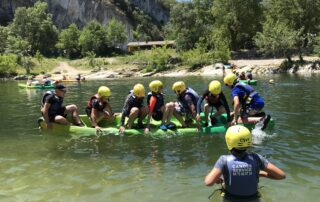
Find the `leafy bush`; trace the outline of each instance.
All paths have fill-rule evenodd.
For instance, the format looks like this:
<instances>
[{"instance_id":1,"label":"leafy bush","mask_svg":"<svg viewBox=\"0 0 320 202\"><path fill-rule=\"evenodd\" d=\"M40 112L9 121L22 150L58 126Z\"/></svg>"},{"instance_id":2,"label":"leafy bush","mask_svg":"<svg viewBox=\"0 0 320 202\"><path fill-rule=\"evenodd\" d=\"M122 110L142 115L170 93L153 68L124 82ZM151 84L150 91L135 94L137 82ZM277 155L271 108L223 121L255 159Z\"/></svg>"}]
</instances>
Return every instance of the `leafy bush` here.
<instances>
[{"instance_id":1,"label":"leafy bush","mask_svg":"<svg viewBox=\"0 0 320 202\"><path fill-rule=\"evenodd\" d=\"M0 77L5 77L18 74L17 73L17 56L12 54L8 54L4 55L0 55Z\"/></svg>"},{"instance_id":2,"label":"leafy bush","mask_svg":"<svg viewBox=\"0 0 320 202\"><path fill-rule=\"evenodd\" d=\"M205 49L200 48L196 48L185 52L181 53L181 57L182 61L183 64L191 67L192 70L196 69L212 62L212 59L210 59L210 55L203 50Z\"/></svg>"}]
</instances>

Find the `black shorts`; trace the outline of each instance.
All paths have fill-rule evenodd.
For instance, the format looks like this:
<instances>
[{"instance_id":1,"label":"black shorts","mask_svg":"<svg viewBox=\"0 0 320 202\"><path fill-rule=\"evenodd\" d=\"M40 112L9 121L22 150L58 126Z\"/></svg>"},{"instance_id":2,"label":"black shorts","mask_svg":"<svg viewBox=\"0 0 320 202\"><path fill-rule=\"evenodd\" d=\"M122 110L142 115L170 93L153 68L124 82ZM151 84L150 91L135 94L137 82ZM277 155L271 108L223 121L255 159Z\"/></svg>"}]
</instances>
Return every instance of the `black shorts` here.
<instances>
[{"instance_id":1,"label":"black shorts","mask_svg":"<svg viewBox=\"0 0 320 202\"><path fill-rule=\"evenodd\" d=\"M49 121L51 122L55 122L55 117L58 116L62 116L66 118L67 114L65 114L66 108L67 107L63 107L61 108L60 108L56 114L49 114Z\"/></svg>"},{"instance_id":2,"label":"black shorts","mask_svg":"<svg viewBox=\"0 0 320 202\"><path fill-rule=\"evenodd\" d=\"M157 121L158 121L162 120L163 114L161 111L156 111L152 113L152 118Z\"/></svg>"},{"instance_id":3,"label":"black shorts","mask_svg":"<svg viewBox=\"0 0 320 202\"><path fill-rule=\"evenodd\" d=\"M216 102L218 103L213 103L215 104L208 103L210 107L215 107L217 111L218 111L221 106L222 106L224 105L220 102Z\"/></svg>"}]
</instances>

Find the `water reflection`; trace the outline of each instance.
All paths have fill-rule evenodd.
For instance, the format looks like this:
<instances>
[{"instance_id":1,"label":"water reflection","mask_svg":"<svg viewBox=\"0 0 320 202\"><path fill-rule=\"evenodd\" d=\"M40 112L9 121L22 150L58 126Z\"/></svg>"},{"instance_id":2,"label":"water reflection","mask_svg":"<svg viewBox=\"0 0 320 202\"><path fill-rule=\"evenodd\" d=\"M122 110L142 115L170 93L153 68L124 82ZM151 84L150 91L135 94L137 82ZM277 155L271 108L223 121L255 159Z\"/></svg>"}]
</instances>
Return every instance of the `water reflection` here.
<instances>
[{"instance_id":1,"label":"water reflection","mask_svg":"<svg viewBox=\"0 0 320 202\"><path fill-rule=\"evenodd\" d=\"M99 201L108 197L107 201L205 201L213 189L203 186L203 177L212 167L214 163L221 154L228 154L223 134L219 134L211 136L179 136L169 135L165 137L104 135L87 138L80 138L60 136L48 136L38 133L36 120L40 115L39 109L41 96L44 91L18 89L16 82L0 82L0 98L0 110L2 117L0 124L0 173L1 186L0 193L1 201ZM312 201L317 199L320 166L319 155L319 138L318 131L320 110L317 106L320 95L318 88L320 81L319 77L294 77L283 75L274 75L275 85L268 85L269 76L258 78L259 83L255 88L266 101L266 108L275 121L275 128L271 130L254 132L255 143L252 150L261 154L286 171L287 179L283 181L273 181L262 179L260 184L266 187L262 190L264 201ZM88 98L94 94L100 85L108 85L112 90L113 94L111 98L112 106L116 111L121 111L125 96L136 82L141 82L147 86L153 78L139 78L89 82L78 84L67 84L68 91L65 103L74 103L78 105L82 114ZM221 77L188 77L182 79L200 93L204 90L212 79L223 81ZM177 78L161 78L165 85L166 101L175 101L175 96L171 91L171 85ZM229 89L223 88L230 104Z\"/></svg>"}]
</instances>

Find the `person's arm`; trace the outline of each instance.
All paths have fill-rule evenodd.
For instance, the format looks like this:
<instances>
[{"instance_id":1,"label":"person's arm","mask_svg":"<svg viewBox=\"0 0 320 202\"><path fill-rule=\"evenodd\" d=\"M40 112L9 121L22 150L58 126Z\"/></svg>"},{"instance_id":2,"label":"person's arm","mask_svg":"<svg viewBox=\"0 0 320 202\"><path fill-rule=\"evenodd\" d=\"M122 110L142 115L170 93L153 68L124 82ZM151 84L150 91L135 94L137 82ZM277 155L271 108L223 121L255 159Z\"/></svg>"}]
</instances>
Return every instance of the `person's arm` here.
<instances>
[{"instance_id":1,"label":"person's arm","mask_svg":"<svg viewBox=\"0 0 320 202\"><path fill-rule=\"evenodd\" d=\"M233 100L234 104L234 121L237 125L238 121L239 114L240 104L239 98L238 96L234 96Z\"/></svg>"},{"instance_id":2,"label":"person's arm","mask_svg":"<svg viewBox=\"0 0 320 202\"><path fill-rule=\"evenodd\" d=\"M197 103L197 107L196 110L197 114L200 114L201 110L201 106L203 101L205 97L205 95L204 95L201 97L200 98Z\"/></svg>"},{"instance_id":3,"label":"person's arm","mask_svg":"<svg viewBox=\"0 0 320 202\"><path fill-rule=\"evenodd\" d=\"M97 127L98 125L97 119L98 115L98 110L94 108L92 108L91 115L92 125L93 127Z\"/></svg>"},{"instance_id":4,"label":"person's arm","mask_svg":"<svg viewBox=\"0 0 320 202\"><path fill-rule=\"evenodd\" d=\"M185 98L188 104L188 106L191 112L194 117L196 116L196 107L193 103L192 99L190 95L186 95Z\"/></svg>"},{"instance_id":5,"label":"person's arm","mask_svg":"<svg viewBox=\"0 0 320 202\"><path fill-rule=\"evenodd\" d=\"M204 181L206 186L212 186L216 183L217 183L221 182L220 178L222 174L221 170L218 168L214 167L205 178L205 180Z\"/></svg>"},{"instance_id":6,"label":"person's arm","mask_svg":"<svg viewBox=\"0 0 320 202\"><path fill-rule=\"evenodd\" d=\"M285 173L279 168L273 164L269 162L265 167L264 169L259 172L259 176L264 177L271 179L278 180L285 179L286 177Z\"/></svg>"},{"instance_id":7,"label":"person's arm","mask_svg":"<svg viewBox=\"0 0 320 202\"><path fill-rule=\"evenodd\" d=\"M150 129L150 122L153 111L156 104L157 100L155 96L151 96L149 106L149 111L147 119L147 128Z\"/></svg>"},{"instance_id":8,"label":"person's arm","mask_svg":"<svg viewBox=\"0 0 320 202\"><path fill-rule=\"evenodd\" d=\"M47 125L48 130L49 129L52 128L52 125L49 119L49 115L48 112L51 105L50 103L46 102L45 103L43 109L43 116L45 121Z\"/></svg>"},{"instance_id":9,"label":"person's arm","mask_svg":"<svg viewBox=\"0 0 320 202\"><path fill-rule=\"evenodd\" d=\"M227 121L229 124L232 120L230 114L230 109L227 101L224 94L222 93L221 92L220 97L221 101L226 111L227 115Z\"/></svg>"}]
</instances>

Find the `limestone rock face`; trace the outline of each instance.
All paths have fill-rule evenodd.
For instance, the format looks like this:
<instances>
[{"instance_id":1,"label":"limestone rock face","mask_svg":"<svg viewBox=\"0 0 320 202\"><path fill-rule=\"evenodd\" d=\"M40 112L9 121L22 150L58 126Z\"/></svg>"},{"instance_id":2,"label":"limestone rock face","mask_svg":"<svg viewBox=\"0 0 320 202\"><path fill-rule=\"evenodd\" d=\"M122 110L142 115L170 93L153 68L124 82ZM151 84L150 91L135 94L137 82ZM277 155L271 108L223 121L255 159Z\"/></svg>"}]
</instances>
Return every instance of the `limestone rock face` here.
<instances>
[{"instance_id":1,"label":"limestone rock face","mask_svg":"<svg viewBox=\"0 0 320 202\"><path fill-rule=\"evenodd\" d=\"M118 8L113 2L117 1L101 0L45 0L48 4L49 8L49 12L53 14L53 20L57 27L64 28L68 26L69 24L74 23L81 27L91 20L95 19L101 23L104 24L108 23L113 17L125 24L128 30L131 30L132 26L131 20L126 17L125 13ZM128 0L131 4L139 8L159 23L164 23L168 21L169 16L169 12L160 5L157 0ZM13 19L16 8L22 6L29 7L33 5L37 0L0 0L0 24L5 25Z\"/></svg>"}]
</instances>

